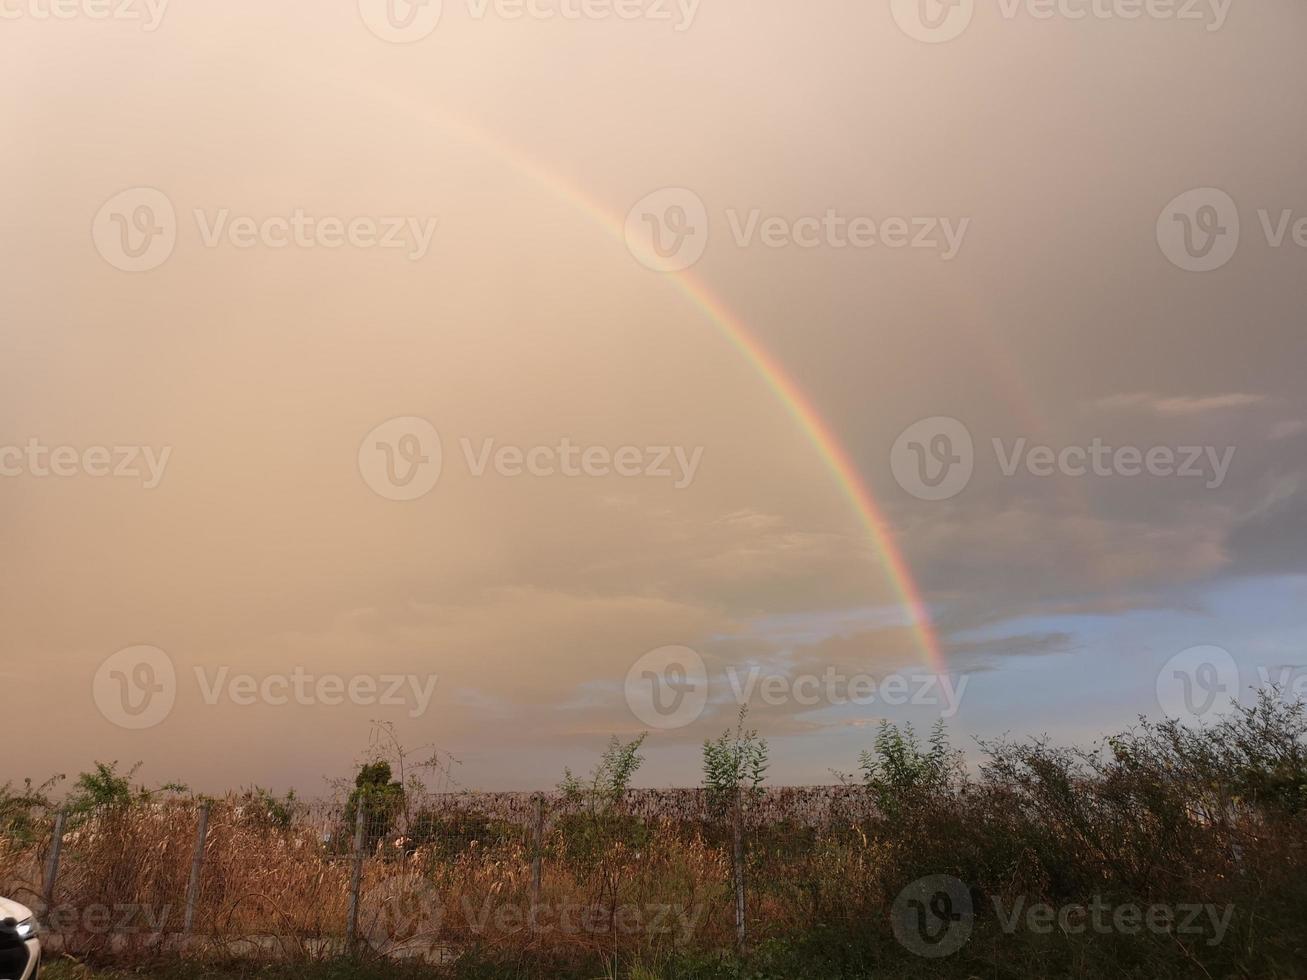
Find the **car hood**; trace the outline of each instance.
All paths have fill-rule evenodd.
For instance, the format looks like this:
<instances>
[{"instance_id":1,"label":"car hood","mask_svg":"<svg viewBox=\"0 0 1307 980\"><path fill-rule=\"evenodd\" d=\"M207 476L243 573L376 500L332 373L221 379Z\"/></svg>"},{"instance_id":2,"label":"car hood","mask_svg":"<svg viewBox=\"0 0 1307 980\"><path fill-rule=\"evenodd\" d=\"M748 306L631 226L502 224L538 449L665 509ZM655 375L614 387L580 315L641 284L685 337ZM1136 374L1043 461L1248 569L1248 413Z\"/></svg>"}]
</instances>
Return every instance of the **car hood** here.
<instances>
[{"instance_id":1,"label":"car hood","mask_svg":"<svg viewBox=\"0 0 1307 980\"><path fill-rule=\"evenodd\" d=\"M0 898L0 919L12 918L20 922L33 916L30 909L18 903L8 899Z\"/></svg>"}]
</instances>

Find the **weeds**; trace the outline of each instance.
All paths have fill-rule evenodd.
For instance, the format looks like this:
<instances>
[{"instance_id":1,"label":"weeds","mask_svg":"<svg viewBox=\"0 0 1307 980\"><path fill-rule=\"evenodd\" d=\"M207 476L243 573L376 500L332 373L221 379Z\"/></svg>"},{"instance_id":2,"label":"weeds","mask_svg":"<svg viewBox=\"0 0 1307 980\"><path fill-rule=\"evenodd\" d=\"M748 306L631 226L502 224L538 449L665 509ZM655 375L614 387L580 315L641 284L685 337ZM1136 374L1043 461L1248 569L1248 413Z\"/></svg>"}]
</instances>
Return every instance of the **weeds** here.
<instances>
[{"instance_id":1,"label":"weeds","mask_svg":"<svg viewBox=\"0 0 1307 980\"><path fill-rule=\"evenodd\" d=\"M972 776L965 773L941 728L923 747L911 731L884 727L863 761L863 784L805 789L762 789L760 740L742 725L710 746L704 790L632 790L641 741L612 744L588 779L567 778L561 792L542 798L516 794L399 794L378 766L354 802L371 805L362 870L360 930L367 951L425 956L434 975L461 977L629 977L645 980L793 977L1293 977L1307 964L1307 709L1272 690L1208 728L1145 721L1089 750L1058 747L1042 739L987 743L985 764ZM187 977L240 956L243 976L368 977L375 964L338 974L352 864L349 800L324 809L252 790L213 803ZM154 933L177 933L195 839L195 803L133 792L131 799L89 810L66 832L57 906L150 908ZM0 865L9 894L37 873L49 839L41 834L51 804L38 786L3 796ZM945 933L956 920L967 930L947 956L924 955L892 913L915 882L942 877L961 888L947 903L914 907L922 922L934 911ZM65 938L69 949L88 963L151 963L169 947L156 936L80 928ZM747 788L747 949L735 950L732 820L713 800ZM1186 933L1173 912L1190 908L1212 910ZM1101 905L1106 928L1069 928ZM1027 910L1049 909L1048 930ZM1142 914L1171 925L1144 930ZM56 963L53 980L78 975Z\"/></svg>"}]
</instances>

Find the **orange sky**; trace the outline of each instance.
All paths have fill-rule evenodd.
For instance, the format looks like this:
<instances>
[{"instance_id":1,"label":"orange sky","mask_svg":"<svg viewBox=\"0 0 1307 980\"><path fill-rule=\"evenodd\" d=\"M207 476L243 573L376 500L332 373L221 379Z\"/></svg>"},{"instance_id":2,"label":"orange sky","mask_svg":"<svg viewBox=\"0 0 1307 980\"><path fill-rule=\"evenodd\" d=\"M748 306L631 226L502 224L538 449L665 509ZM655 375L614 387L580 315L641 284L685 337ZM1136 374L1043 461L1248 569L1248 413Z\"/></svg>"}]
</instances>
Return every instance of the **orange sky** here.
<instances>
[{"instance_id":1,"label":"orange sky","mask_svg":"<svg viewBox=\"0 0 1307 980\"><path fill-rule=\"evenodd\" d=\"M939 617L943 646L965 667L968 630L1070 604L1120 601L1258 562L1233 544L1241 522L1291 491L1269 435L1300 420L1301 251L1258 244L1257 208L1302 209L1301 8L1288 2L1235 3L1218 31L1196 23L1007 18L983 5L957 40L925 45L899 31L884 4L671 4L672 19L511 19L448 0L433 32L409 45L378 39L353 3L170 3L153 31L134 21L38 18L24 0L0 26L0 173L7 191L0 242L0 445L143 446L168 457L159 479L22 476L0 480L0 672L7 723L40 735L0 779L80 769L94 757L148 760L148 774L221 786L256 781L307 786L344 769L378 716L462 756L472 785L537 785L615 732L640 730L619 693L628 668L649 649L688 643L716 667L750 658L881 671L917 669L922 655L857 512L782 399L669 276L646 268L586 210L532 177L528 157L617 217L658 187L689 187L705 204L712 237L694 270L780 360L842 442ZM1237 442L1251 462L1225 496L1072 486L1017 491L986 476L954 502L922 504L896 484L887 455L904 426L931 415L963 418L984 446L991 436ZM206 703L193 671L439 676L428 710ZM948 259L932 248L739 245L732 222L828 214L943 219L966 231ZM1240 260L1202 280L1168 265L1153 239L1157 212L1182 190L1226 186L1246 213ZM475 474L463 447L557 447L562 439L585 447L699 450L693 478ZM144 643L166 651L184 682L168 720L144 732L121 729L97 711L92 678L113 652ZM440 483L414 502L384 499L359 472L360 441L390 418L424 417L442 438ZM176 211L176 247L156 269L126 273L97 253L96 213L120 191L155 187ZM396 223L404 248L240 245L214 223L296 216ZM734 712L715 703L700 724L664 738L684 755ZM798 748L789 779L822 779L827 760ZM797 738L823 724L782 710L772 732ZM775 623L806 616L797 640Z\"/></svg>"}]
</instances>

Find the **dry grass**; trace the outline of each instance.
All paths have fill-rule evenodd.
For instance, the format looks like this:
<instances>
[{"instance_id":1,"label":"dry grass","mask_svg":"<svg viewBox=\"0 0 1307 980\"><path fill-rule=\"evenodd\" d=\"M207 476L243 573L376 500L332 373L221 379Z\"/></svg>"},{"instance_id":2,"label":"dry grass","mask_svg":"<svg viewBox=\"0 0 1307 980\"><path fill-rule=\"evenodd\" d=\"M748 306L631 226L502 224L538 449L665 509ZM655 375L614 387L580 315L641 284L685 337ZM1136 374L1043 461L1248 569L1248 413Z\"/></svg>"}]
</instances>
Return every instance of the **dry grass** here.
<instances>
[{"instance_id":1,"label":"dry grass","mask_svg":"<svg viewBox=\"0 0 1307 980\"><path fill-rule=\"evenodd\" d=\"M1196 734L1166 725L1120 738L1113 754L1076 754L1037 742L996 746L980 778L945 772L933 782L771 791L749 801L744 824L748 938L755 949L801 948L804 956L780 970L846 977L887 969L900 975L1073 976L1291 976L1307 956L1307 753L1303 710L1268 705L1239 728ZM545 799L539 849L534 798L509 794L431 796L369 817L361 865L359 933L375 949L429 955L444 947L477 962L669 963L731 949L735 943L733 818L698 791L632 792L604 808L559 795ZM193 934L215 951L248 957L282 941L300 961L332 958L344 950L355 831L342 808L280 808L246 796L213 802ZM152 949L152 934L181 929L200 803L188 801L138 803L77 816L67 827L55 910L74 913L55 925L79 955L134 957ZM1206 903L1232 912L1223 936L1033 934L999 928L998 905L1080 905L1097 898L1121 905ZM906 884L936 874L956 877L969 889L975 909L971 941L947 963L915 959L895 939L888 911ZM49 837L0 835L0 888L19 897L35 894ZM88 909L137 910L125 939L122 928L87 918Z\"/></svg>"}]
</instances>

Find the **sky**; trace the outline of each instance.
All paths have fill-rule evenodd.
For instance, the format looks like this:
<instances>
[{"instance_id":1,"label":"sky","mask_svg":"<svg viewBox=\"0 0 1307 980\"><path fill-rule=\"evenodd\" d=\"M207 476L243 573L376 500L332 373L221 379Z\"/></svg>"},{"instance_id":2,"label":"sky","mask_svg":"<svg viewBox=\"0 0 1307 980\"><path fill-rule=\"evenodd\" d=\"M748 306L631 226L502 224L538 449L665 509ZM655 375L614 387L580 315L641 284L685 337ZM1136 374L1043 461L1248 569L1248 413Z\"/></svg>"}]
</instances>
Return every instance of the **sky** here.
<instances>
[{"instance_id":1,"label":"sky","mask_svg":"<svg viewBox=\"0 0 1307 980\"><path fill-rule=\"evenodd\" d=\"M258 784L315 794L365 753L375 722L454 757L457 783L471 789L542 789L593 763L610 736L648 734L641 785L695 785L701 742L733 724L740 700L771 749L773 783L817 784L853 770L880 722L945 723L961 748L1010 733L1087 744L1147 713L1203 721L1268 679L1307 694L1307 396L1304 392L1307 210L1304 9L1290 0L1133 4L1126 0L968 3L597 0L386 2L0 0L0 342L0 709L20 748L0 762L0 782L142 760L141 779L215 790Z\"/></svg>"}]
</instances>

